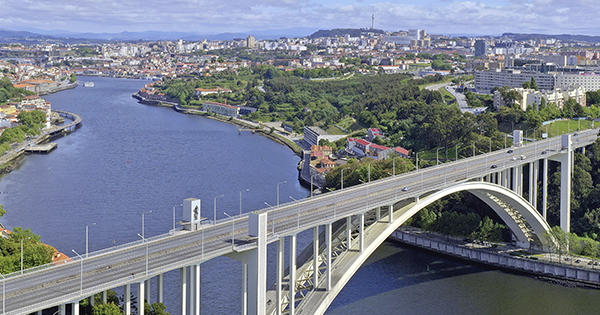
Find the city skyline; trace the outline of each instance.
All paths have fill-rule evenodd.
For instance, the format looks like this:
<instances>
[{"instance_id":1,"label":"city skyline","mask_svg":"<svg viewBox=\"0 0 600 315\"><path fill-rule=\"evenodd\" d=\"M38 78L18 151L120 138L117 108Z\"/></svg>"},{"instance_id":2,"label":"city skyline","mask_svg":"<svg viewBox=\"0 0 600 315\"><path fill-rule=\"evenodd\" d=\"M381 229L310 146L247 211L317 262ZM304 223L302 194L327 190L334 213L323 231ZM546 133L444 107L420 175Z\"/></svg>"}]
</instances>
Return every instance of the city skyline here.
<instances>
[{"instance_id":1,"label":"city skyline","mask_svg":"<svg viewBox=\"0 0 600 315\"><path fill-rule=\"evenodd\" d=\"M410 28L426 29L430 33L446 35L499 35L505 32L526 33L599 35L600 33L594 26L600 19L595 13L600 8L600 4L590 0L569 1L565 0L503 0L499 1L483 0L479 1L425 0L416 4L412 1L404 0L389 2L374 0L340 1L330 2L323 0L224 0L220 1L204 0L167 2L138 0L109 3L91 0L76 2L61 0L37 0L33 2L9 0L2 4L4 13L0 20L0 29L50 32L58 30L80 33L107 33L156 31L204 34L215 34L229 32L246 32L260 30L280 30L296 28L330 29L335 28L370 28L372 24L371 16L375 16L373 27L389 31L406 30Z\"/></svg>"}]
</instances>

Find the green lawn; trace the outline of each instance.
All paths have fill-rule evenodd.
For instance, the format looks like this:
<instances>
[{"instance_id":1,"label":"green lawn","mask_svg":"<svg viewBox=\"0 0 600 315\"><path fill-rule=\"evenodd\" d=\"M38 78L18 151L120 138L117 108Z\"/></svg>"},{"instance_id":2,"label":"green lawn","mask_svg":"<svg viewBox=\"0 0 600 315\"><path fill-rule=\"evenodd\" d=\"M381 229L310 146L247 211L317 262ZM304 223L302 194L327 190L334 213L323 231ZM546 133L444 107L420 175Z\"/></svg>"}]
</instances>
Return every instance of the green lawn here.
<instances>
[{"instance_id":1,"label":"green lawn","mask_svg":"<svg viewBox=\"0 0 600 315\"><path fill-rule=\"evenodd\" d=\"M567 121L558 121L553 123L546 126L541 127L542 132L546 133L547 131L549 137L554 137L562 134L576 132L579 130L589 129L592 128L593 121L587 120L576 121L574 120L569 120ZM539 137L541 133L536 132L537 137Z\"/></svg>"}]
</instances>

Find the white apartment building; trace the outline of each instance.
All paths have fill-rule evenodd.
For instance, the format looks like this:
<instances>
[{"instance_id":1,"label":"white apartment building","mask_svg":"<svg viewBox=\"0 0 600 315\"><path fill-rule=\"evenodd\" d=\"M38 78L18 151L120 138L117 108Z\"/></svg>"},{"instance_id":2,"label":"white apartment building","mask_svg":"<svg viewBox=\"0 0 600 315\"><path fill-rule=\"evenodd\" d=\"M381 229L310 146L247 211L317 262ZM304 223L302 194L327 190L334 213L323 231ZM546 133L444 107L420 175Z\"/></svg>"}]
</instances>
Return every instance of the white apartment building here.
<instances>
[{"instance_id":1,"label":"white apartment building","mask_svg":"<svg viewBox=\"0 0 600 315\"><path fill-rule=\"evenodd\" d=\"M535 80L539 90L553 90L555 85L555 75L536 72L523 72L519 70L511 70L497 71L475 71L475 87L478 92L489 93L493 88L508 86L512 88L521 88L524 82L531 81L532 76Z\"/></svg>"},{"instance_id":2,"label":"white apartment building","mask_svg":"<svg viewBox=\"0 0 600 315\"><path fill-rule=\"evenodd\" d=\"M573 98L582 106L586 106L586 97L584 88L580 86L567 89L562 89L558 88L550 91L536 91L532 89L514 88L513 91L517 91L520 95L521 99L517 101L523 111L526 111L529 106L539 107L539 106L544 98L547 104L556 103L561 110L568 99ZM494 106L496 109L506 105L500 92L496 91L494 94Z\"/></svg>"},{"instance_id":3,"label":"white apartment building","mask_svg":"<svg viewBox=\"0 0 600 315\"><path fill-rule=\"evenodd\" d=\"M590 73L581 73L577 74L558 74L556 77L556 88L567 89L576 86L582 86L585 90L587 92L600 90L600 74Z\"/></svg>"}]
</instances>

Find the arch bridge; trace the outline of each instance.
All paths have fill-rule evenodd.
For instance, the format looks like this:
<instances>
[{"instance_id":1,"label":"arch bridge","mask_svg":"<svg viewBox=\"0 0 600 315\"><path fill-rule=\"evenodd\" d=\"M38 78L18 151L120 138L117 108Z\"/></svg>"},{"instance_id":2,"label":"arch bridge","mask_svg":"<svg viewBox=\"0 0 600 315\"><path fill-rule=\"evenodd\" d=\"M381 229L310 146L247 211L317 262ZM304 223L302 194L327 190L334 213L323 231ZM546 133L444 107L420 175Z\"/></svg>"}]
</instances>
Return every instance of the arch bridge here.
<instances>
[{"instance_id":1,"label":"arch bridge","mask_svg":"<svg viewBox=\"0 0 600 315\"><path fill-rule=\"evenodd\" d=\"M543 140L498 151L394 176L352 187L222 220L202 220L198 199L184 199L184 230L173 230L166 234L82 256L59 265L48 265L21 273L3 275L3 311L7 314L26 314L58 305L64 315L68 307L77 315L79 301L94 294L123 285L125 292L124 311L131 315L130 285L137 285L147 302L162 302L163 273L180 269L181 314L200 314L200 270L202 263L220 256L229 256L242 262L241 314L322 314L360 266L379 245L406 220L431 203L455 192L469 191L490 206L510 228L520 246L544 246L546 241L542 234L550 228L545 220L547 212L548 160L558 161L561 165L560 224L565 231L569 231L571 178L574 150L594 143L598 137L598 128ZM267 287L267 246L276 242L276 283ZM312 231L313 241L305 250L297 251L297 235L308 230ZM152 278L157 278L157 297L151 300L148 287ZM529 171L529 180L525 184L523 174ZM139 313L144 312L142 303L137 306ZM541 194L536 190L541 180ZM527 200L522 197L527 190Z\"/></svg>"}]
</instances>

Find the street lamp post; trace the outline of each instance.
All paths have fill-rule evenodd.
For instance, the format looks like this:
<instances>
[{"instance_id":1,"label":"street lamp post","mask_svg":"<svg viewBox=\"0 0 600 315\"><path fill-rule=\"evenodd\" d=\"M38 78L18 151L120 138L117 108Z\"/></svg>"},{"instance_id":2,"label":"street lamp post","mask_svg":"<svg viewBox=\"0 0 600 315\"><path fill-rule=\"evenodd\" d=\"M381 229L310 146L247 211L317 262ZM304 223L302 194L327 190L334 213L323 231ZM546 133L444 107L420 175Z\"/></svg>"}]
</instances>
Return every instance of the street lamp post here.
<instances>
[{"instance_id":1,"label":"street lamp post","mask_svg":"<svg viewBox=\"0 0 600 315\"><path fill-rule=\"evenodd\" d=\"M247 191L245 192L249 191L249 189L245 189L245 190L239 192L239 206L240 216L242 213L242 192Z\"/></svg>"},{"instance_id":2,"label":"street lamp post","mask_svg":"<svg viewBox=\"0 0 600 315\"><path fill-rule=\"evenodd\" d=\"M459 160L458 159L458 144L456 144L455 149L455 161Z\"/></svg>"},{"instance_id":3,"label":"street lamp post","mask_svg":"<svg viewBox=\"0 0 600 315\"><path fill-rule=\"evenodd\" d=\"M178 206L182 206L182 204L177 205L173 206L173 234L175 234L175 220L176 222L175 215L175 208Z\"/></svg>"},{"instance_id":4,"label":"street lamp post","mask_svg":"<svg viewBox=\"0 0 600 315\"><path fill-rule=\"evenodd\" d=\"M82 290L83 284L83 257L77 253L74 249L71 250L79 257L80 261L80 295L83 296Z\"/></svg>"},{"instance_id":5,"label":"street lamp post","mask_svg":"<svg viewBox=\"0 0 600 315\"><path fill-rule=\"evenodd\" d=\"M227 217L231 218L232 222L232 251L234 248L234 242L235 226L235 221L233 217L229 215L225 212L224 213Z\"/></svg>"},{"instance_id":6,"label":"street lamp post","mask_svg":"<svg viewBox=\"0 0 600 315\"><path fill-rule=\"evenodd\" d=\"M277 183L277 208L281 207L280 206L280 195L279 191L280 193L279 186L280 184L287 183L287 181L285 181Z\"/></svg>"},{"instance_id":7,"label":"street lamp post","mask_svg":"<svg viewBox=\"0 0 600 315\"><path fill-rule=\"evenodd\" d=\"M88 234L89 236L88 231L88 227L90 226L86 225L86 259L88 256L89 250L88 243L89 245L88 239L89 241ZM95 223L93 223L92 226L97 224Z\"/></svg>"},{"instance_id":8,"label":"street lamp post","mask_svg":"<svg viewBox=\"0 0 600 315\"><path fill-rule=\"evenodd\" d=\"M21 239L21 274L23 274L24 267L23 258L23 241L27 239L29 239L32 237L26 237L28 238Z\"/></svg>"},{"instance_id":9,"label":"street lamp post","mask_svg":"<svg viewBox=\"0 0 600 315\"><path fill-rule=\"evenodd\" d=\"M446 147L440 147L442 148L437 148L436 151L436 166L439 165L439 149L443 149Z\"/></svg>"},{"instance_id":10,"label":"street lamp post","mask_svg":"<svg viewBox=\"0 0 600 315\"><path fill-rule=\"evenodd\" d=\"M296 209L297 207L297 225L299 231L300 228L300 207L297 206ZM289 196L293 201L297 202L299 200L297 200L291 196Z\"/></svg>"},{"instance_id":11,"label":"street lamp post","mask_svg":"<svg viewBox=\"0 0 600 315\"><path fill-rule=\"evenodd\" d=\"M216 225L217 215L217 198L225 196L223 194L215 197L214 198L214 221L213 221Z\"/></svg>"},{"instance_id":12,"label":"street lamp post","mask_svg":"<svg viewBox=\"0 0 600 315\"><path fill-rule=\"evenodd\" d=\"M328 187L325 188L329 190L329 191L334 193L334 218L335 220L337 209L336 209L337 207L337 191L334 191Z\"/></svg>"},{"instance_id":13,"label":"street lamp post","mask_svg":"<svg viewBox=\"0 0 600 315\"><path fill-rule=\"evenodd\" d=\"M311 188L310 186L311 192L311 199L313 196L313 179L314 175L311 175L311 180L310 184Z\"/></svg>"},{"instance_id":14,"label":"street lamp post","mask_svg":"<svg viewBox=\"0 0 600 315\"><path fill-rule=\"evenodd\" d=\"M150 210L150 211L142 213L142 235L145 239L145 214L150 213L152 213L152 210Z\"/></svg>"},{"instance_id":15,"label":"street lamp post","mask_svg":"<svg viewBox=\"0 0 600 315\"><path fill-rule=\"evenodd\" d=\"M145 269L145 273L147 277L148 273L148 243L146 239L142 234L141 236L138 232L138 236L142 238L143 243L147 244L146 245L146 254Z\"/></svg>"}]
</instances>

